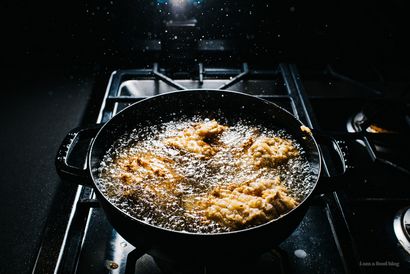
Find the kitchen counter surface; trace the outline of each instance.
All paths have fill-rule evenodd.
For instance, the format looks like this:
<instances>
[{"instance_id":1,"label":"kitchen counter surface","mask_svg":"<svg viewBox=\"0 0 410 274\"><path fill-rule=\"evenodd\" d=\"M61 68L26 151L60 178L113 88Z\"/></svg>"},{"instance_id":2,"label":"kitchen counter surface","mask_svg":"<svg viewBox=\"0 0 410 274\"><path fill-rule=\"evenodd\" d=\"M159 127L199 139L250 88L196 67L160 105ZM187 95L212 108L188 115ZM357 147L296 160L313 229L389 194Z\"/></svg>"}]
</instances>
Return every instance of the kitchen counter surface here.
<instances>
[{"instance_id":1,"label":"kitchen counter surface","mask_svg":"<svg viewBox=\"0 0 410 274\"><path fill-rule=\"evenodd\" d=\"M20 69L18 74L14 73L7 74L6 84L2 89L0 102L1 115L0 119L2 127L0 138L0 164L2 172L0 172L0 206L1 210L0 233L0 273L30 273L33 266L40 246L42 234L51 206L59 204L55 196L58 191L63 189L67 196L60 195L59 199L69 198L75 186L68 186L61 182L55 170L54 159L57 149L65 135L69 130L79 125L92 93L94 75L92 69L70 67L69 70L60 66L51 66L46 68L42 67L25 71Z\"/></svg>"}]
</instances>

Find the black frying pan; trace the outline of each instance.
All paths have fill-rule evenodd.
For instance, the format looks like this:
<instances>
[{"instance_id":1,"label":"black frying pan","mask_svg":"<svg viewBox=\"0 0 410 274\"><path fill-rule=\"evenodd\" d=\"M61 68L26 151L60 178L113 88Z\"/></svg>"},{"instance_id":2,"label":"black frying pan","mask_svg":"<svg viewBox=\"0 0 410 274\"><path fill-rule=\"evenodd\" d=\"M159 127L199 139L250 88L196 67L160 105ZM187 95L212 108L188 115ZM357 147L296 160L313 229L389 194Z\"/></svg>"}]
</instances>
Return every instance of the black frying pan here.
<instances>
[{"instance_id":1,"label":"black frying pan","mask_svg":"<svg viewBox=\"0 0 410 274\"><path fill-rule=\"evenodd\" d=\"M273 103L248 95L236 92L216 90L187 90L155 96L133 104L120 112L101 127L89 129L77 129L68 134L59 150L56 161L57 169L61 177L80 183L92 186L101 205L112 226L127 240L133 245L147 247L147 252L155 256L168 259L191 258L195 260L213 259L223 256L223 258L244 256L261 253L286 239L295 229L301 221L307 209L313 193L320 193L320 186L329 187L329 179L321 178L321 154L313 134L301 131L302 123L291 114ZM304 200L295 208L279 218L255 227L226 233L204 234L175 231L154 226L127 215L107 200L95 184L95 180L98 176L97 170L104 155L113 143L123 134L135 128L154 123L168 121L182 116L199 115L209 118L226 119L229 123L233 123L240 118L256 122L268 128L273 127L285 128L304 148L313 173L316 178L316 183ZM88 138L91 142L86 161L88 167L84 169L69 165L66 160L79 138ZM344 158L339 148L337 148L337 155L344 164Z\"/></svg>"}]
</instances>

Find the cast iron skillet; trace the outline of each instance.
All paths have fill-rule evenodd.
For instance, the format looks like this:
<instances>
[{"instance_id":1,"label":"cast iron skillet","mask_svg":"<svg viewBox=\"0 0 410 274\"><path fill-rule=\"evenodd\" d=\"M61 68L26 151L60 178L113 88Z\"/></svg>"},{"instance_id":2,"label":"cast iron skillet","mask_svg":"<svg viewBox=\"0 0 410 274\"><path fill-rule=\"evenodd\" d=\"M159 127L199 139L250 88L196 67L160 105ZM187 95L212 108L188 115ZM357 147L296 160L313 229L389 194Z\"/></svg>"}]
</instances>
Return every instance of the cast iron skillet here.
<instances>
[{"instance_id":1,"label":"cast iron skillet","mask_svg":"<svg viewBox=\"0 0 410 274\"><path fill-rule=\"evenodd\" d=\"M321 177L321 153L315 139L314 135L301 131L302 123L290 113L275 104L256 97L237 92L216 90L186 90L155 96L136 103L124 109L102 126L96 128L76 129L69 133L60 148L56 160L57 170L61 177L79 183L88 185L93 187L98 200L112 226L128 241L135 246L144 246L151 255L169 260L178 260L179 257L194 260L206 260L210 259L248 256L261 253L286 239L296 228L306 212L312 196L328 188L331 182L335 183L336 179ZM310 193L298 206L279 218L258 226L233 232L210 234L203 234L173 231L148 224L128 215L120 210L108 200L99 190L95 182L98 177L97 170L104 155L111 145L123 134L133 129L149 124L172 120L182 116L189 116L198 114L208 118L218 118L222 117L233 123L239 118L254 121L266 127L277 127L284 128L297 139L304 149L316 181ZM67 163L68 157L80 138L88 138L90 142L85 168L74 167ZM344 164L345 160L340 147L336 147L337 155ZM346 168L343 164L346 176Z\"/></svg>"}]
</instances>

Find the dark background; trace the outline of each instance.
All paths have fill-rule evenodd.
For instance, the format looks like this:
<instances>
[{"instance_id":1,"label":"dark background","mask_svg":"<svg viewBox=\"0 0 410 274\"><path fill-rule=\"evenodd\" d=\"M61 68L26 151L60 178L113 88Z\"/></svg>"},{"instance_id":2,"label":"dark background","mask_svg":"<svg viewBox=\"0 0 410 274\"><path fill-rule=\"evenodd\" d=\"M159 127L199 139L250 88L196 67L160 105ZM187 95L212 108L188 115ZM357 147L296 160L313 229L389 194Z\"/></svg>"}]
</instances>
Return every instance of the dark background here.
<instances>
[{"instance_id":1,"label":"dark background","mask_svg":"<svg viewBox=\"0 0 410 274\"><path fill-rule=\"evenodd\" d=\"M371 1L290 1L233 1L199 0L199 4L192 7L182 14L198 19L199 35L205 39L213 38L232 39L236 41L235 47L244 48L245 55L260 58L268 56L275 61L280 61L312 64L339 63L406 64L409 46L407 36L409 20L406 15L405 0L396 0L387 2ZM74 1L10 1L2 2L4 13L2 27L2 58L5 64L27 63L32 64L93 64L134 65L145 61L135 41L142 39L155 39L163 36L163 22L175 17L169 5L157 4L166 0L115 1L103 0Z\"/></svg>"},{"instance_id":2,"label":"dark background","mask_svg":"<svg viewBox=\"0 0 410 274\"><path fill-rule=\"evenodd\" d=\"M400 72L409 70L409 45L408 41L409 25L404 0L378 2L368 1L232 1L201 0L187 12L190 16L168 14L170 7L155 1L74 0L70 1L1 1L1 48L2 84L0 102L1 112L0 157L0 243L0 273L27 273L32 269L50 207L58 205L57 191L73 188L60 182L54 168L54 159L57 148L67 131L76 126L94 121L99 100L88 101L103 92L103 87L111 70L118 68L147 66L156 61L169 64L174 62L174 52L164 51L158 52L147 50L143 41L169 39L170 33L165 33L164 22L173 19L188 19L193 15L198 21L198 27L195 32L186 34L189 39L224 39L229 41L233 48L226 53L206 56L194 54L183 61L188 64L196 59L210 64L217 63L228 66L232 63L246 61L265 66L281 62L296 63L308 71L324 64L336 64L346 68L365 67L376 67L391 75L407 76Z\"/></svg>"}]
</instances>

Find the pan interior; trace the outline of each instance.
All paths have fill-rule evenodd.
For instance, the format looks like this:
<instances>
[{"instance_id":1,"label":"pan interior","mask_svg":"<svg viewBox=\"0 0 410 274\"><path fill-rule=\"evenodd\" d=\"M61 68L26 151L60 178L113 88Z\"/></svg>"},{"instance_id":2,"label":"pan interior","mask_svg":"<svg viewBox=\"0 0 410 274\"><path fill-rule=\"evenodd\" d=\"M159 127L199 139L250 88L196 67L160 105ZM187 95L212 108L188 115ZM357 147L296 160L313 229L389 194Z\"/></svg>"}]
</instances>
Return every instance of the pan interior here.
<instances>
[{"instance_id":1,"label":"pan interior","mask_svg":"<svg viewBox=\"0 0 410 274\"><path fill-rule=\"evenodd\" d=\"M286 168L282 170L283 174L265 174L267 178L271 176L280 176L284 184L290 191L291 195L301 202L309 195L315 185L318 173L317 152L314 142L309 135L301 133L300 124L293 116L274 105L245 96L236 101L238 94L223 93L218 95L216 92L201 99L197 94L194 101L187 96L179 98L179 106L172 104L176 98L156 102L158 110L158 103L162 106L164 111L158 112L155 119L143 119L133 120L150 104L142 104L138 107L132 107L120 116L113 118L112 123L101 133L112 136L103 139L110 141L105 143L105 149L99 149L103 156L99 158L98 163L93 170L97 179L96 185L109 201L128 214L147 223L173 230L180 230L192 232L211 233L230 231L228 228L214 224L202 227L195 225L184 225L184 220L180 220L170 224L161 220L173 217L177 219L184 213L178 214L179 208L169 204L164 208L164 212L172 212L172 214L163 214L162 218L146 205L137 206L133 203L129 204L124 200L109 194L106 187L108 183L100 177L102 167L109 166L111 160L134 144L143 144L142 150L158 153L155 149L156 136L166 133L167 129L184 128L195 122L199 122L209 119L214 119L221 124L229 126L233 129L222 137L226 141L238 136L246 138L250 136L252 129L256 128L263 134L280 136L292 140L301 152L301 159L292 160ZM186 168L182 173L186 174L193 170L192 178L197 178L201 192L217 181L231 181L229 169L217 174L206 174L199 163L197 165L188 159L190 166L184 165ZM224 98L231 97L228 104L224 104ZM196 107L192 109L192 102L195 102ZM237 104L232 104L233 100Z\"/></svg>"}]
</instances>

